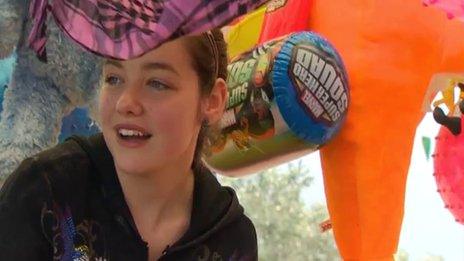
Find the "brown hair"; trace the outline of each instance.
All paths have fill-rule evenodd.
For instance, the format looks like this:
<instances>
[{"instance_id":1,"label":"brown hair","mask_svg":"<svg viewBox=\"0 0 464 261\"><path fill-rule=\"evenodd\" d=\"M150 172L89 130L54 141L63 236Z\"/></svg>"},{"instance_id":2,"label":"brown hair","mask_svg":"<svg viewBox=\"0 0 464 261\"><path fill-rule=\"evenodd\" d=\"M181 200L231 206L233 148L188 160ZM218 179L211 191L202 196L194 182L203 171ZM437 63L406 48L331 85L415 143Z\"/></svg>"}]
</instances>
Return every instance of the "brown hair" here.
<instances>
[{"instance_id":1,"label":"brown hair","mask_svg":"<svg viewBox=\"0 0 464 261\"><path fill-rule=\"evenodd\" d=\"M227 79L227 64L228 66L227 45L220 29L214 29L209 32L199 35L186 37L186 43L187 49L191 56L192 65L198 75L199 79L200 92L201 96L209 95L214 85L217 78ZM201 153L203 146L204 139L208 130L208 121L203 121L198 137L192 164L192 168L195 172L201 170L203 166L201 160Z\"/></svg>"}]
</instances>

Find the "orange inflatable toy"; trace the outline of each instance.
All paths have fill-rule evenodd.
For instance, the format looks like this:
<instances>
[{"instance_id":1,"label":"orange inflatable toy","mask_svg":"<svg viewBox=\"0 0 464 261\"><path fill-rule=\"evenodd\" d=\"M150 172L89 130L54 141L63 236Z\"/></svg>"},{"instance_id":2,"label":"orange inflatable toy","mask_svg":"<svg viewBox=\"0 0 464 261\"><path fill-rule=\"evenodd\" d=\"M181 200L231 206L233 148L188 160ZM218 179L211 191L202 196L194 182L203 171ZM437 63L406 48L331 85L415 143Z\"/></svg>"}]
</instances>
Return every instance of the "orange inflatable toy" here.
<instances>
[{"instance_id":1,"label":"orange inflatable toy","mask_svg":"<svg viewBox=\"0 0 464 261\"><path fill-rule=\"evenodd\" d=\"M337 49L343 58L349 74L352 100L346 123L341 132L331 143L321 150L321 154L327 200L336 240L342 257L346 260L392 260L398 244L403 214L405 187L415 129L423 116L422 102L430 80L435 73L444 72L464 72L464 24L453 20L449 20L438 10L423 7L420 1L388 0L369 0L365 1L341 0L315 0L310 17L309 28L325 36Z\"/></svg>"}]
</instances>

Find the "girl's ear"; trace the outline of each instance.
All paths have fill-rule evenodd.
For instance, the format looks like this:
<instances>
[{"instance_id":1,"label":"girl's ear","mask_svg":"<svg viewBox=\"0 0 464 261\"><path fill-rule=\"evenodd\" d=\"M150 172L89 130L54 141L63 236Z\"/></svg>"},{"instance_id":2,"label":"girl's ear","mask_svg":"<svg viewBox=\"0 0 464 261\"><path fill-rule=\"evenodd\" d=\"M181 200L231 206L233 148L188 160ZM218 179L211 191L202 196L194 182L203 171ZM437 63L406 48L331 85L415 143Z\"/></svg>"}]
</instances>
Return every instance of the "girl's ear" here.
<instances>
[{"instance_id":1,"label":"girl's ear","mask_svg":"<svg viewBox=\"0 0 464 261\"><path fill-rule=\"evenodd\" d=\"M217 123L221 118L224 112L228 97L227 85L224 79L218 78L215 83L209 96L205 97L203 101L203 115L210 125Z\"/></svg>"}]
</instances>

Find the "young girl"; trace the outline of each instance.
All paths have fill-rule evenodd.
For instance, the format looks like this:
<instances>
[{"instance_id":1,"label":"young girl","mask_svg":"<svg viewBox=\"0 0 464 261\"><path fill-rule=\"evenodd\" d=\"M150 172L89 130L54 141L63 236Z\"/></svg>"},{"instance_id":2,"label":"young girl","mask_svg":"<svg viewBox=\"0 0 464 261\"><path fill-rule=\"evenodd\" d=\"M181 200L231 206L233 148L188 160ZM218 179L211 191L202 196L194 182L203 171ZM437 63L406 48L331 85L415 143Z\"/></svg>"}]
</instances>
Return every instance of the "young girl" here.
<instances>
[{"instance_id":1,"label":"young girl","mask_svg":"<svg viewBox=\"0 0 464 261\"><path fill-rule=\"evenodd\" d=\"M257 260L257 244L254 226L244 213L233 190L220 185L212 174L202 166L200 158L203 137L208 125L214 124L221 118L227 98L226 82L227 66L226 46L221 32L217 29L200 35L183 37L167 43L137 58L125 61L105 60L103 67L103 81L99 96L99 123L103 133L87 138L73 136L64 143L25 160L5 183L0 193L0 260Z\"/></svg>"}]
</instances>

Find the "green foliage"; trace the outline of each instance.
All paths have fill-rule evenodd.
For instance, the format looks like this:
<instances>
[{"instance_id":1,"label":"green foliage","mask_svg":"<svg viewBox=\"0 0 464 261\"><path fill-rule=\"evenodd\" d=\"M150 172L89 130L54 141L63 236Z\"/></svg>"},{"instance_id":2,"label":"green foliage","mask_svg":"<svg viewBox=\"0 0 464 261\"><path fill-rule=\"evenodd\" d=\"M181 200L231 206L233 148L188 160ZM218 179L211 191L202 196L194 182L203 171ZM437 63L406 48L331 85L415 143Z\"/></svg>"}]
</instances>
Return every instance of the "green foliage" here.
<instances>
[{"instance_id":1,"label":"green foliage","mask_svg":"<svg viewBox=\"0 0 464 261\"><path fill-rule=\"evenodd\" d=\"M329 261L340 260L331 231L323 233L320 231L319 224L328 219L328 214L325 206L319 203L308 208L301 197L302 190L310 186L312 179L309 175L309 171L305 169L301 161L294 164L289 164L283 167L269 169L249 177L238 179L220 177L221 184L233 187L236 191L248 217L253 221L258 235L259 259L268 261L277 260L331 260Z\"/></svg>"}]
</instances>

